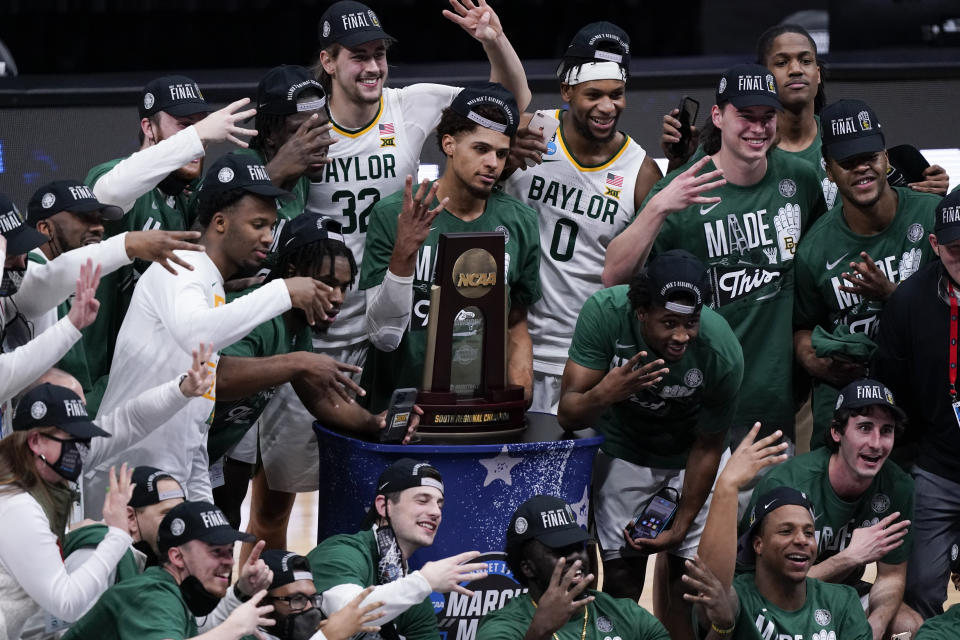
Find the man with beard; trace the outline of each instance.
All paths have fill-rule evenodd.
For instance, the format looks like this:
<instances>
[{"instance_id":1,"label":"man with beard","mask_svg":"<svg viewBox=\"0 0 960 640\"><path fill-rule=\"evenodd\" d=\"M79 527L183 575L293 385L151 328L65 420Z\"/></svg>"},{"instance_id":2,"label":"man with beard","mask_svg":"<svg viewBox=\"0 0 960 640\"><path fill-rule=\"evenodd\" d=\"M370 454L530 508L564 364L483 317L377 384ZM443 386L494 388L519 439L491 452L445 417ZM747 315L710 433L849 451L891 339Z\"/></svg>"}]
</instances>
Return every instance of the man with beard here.
<instances>
[{"instance_id":1,"label":"man with beard","mask_svg":"<svg viewBox=\"0 0 960 640\"><path fill-rule=\"evenodd\" d=\"M604 567L604 591L614 596L638 600L643 590L647 556L663 551L667 561L657 564L657 584L669 590L665 601L656 599L654 612L675 639L691 637L689 607L681 600L683 560L695 554L709 505L711 488L725 454L727 433L736 408L744 364L740 346L726 321L708 307L710 291L704 264L684 250L669 250L656 258L628 285L620 285L592 294L581 310L565 369L558 418L565 430L595 427L606 436L594 466L594 513ZM670 493L677 506L671 525L645 538L624 529L662 490Z\"/></svg>"},{"instance_id":2,"label":"man with beard","mask_svg":"<svg viewBox=\"0 0 960 640\"><path fill-rule=\"evenodd\" d=\"M492 83L462 90L443 114L437 128L438 145L448 160L443 175L432 185L421 184L415 197L412 193L412 176L407 176L405 189L379 201L372 212L360 282L367 299L367 329L373 347L362 379L371 411L385 410L394 388L420 386L423 370L430 297L437 243L441 233L492 231L503 233L505 243L504 270L508 291L507 382L523 386L528 403L532 392L532 349L527 324L527 308L540 298L538 233L535 212L514 198L492 188L502 172L518 122L516 101L500 84Z\"/></svg>"},{"instance_id":3,"label":"man with beard","mask_svg":"<svg viewBox=\"0 0 960 640\"><path fill-rule=\"evenodd\" d=\"M212 503L187 501L173 507L161 521L158 534L159 566L149 567L141 574L112 586L83 617L73 625L64 637L68 640L131 640L135 638L163 638L178 639L195 637L222 640L235 640L255 632L258 626L273 626L273 621L265 617L272 610L272 606L259 606L273 577L261 559L255 562L260 565L254 572L241 571L241 578L232 590L228 591L233 564L233 542L251 538L231 528L222 513ZM215 618L216 626L207 620L203 626L204 633L198 636L197 618ZM229 615L222 603L230 599Z\"/></svg>"},{"instance_id":4,"label":"man with beard","mask_svg":"<svg viewBox=\"0 0 960 640\"><path fill-rule=\"evenodd\" d=\"M206 251L179 254L195 268L173 276L160 267L148 269L136 290L119 333L109 382L100 411L107 412L150 388L173 377L189 365L191 348L199 342L212 345L215 352L237 341L261 323L294 307L305 310L308 325L328 319L324 312L335 306L329 300L337 295L330 286L308 277L279 278L227 305L222 283L239 271L259 267L273 242L272 228L276 220L275 197L286 198L288 193L272 185L264 167L248 156L227 154L211 166L199 194L198 222L204 230L199 241ZM196 399L170 417L167 422L124 453L135 464L149 463L169 471L186 489L188 498L211 496L206 444L208 419L216 399L216 384L200 399ZM85 516L95 518L103 495L102 474L85 478ZM218 353L205 362L215 372Z\"/></svg>"},{"instance_id":5,"label":"man with beard","mask_svg":"<svg viewBox=\"0 0 960 640\"><path fill-rule=\"evenodd\" d=\"M256 422L279 385L290 382L301 400L323 424L369 437L374 437L385 424L382 416L372 415L353 401L350 391L363 393L348 375L357 368L334 361L327 355L312 352L312 338L325 332L339 311L345 291L354 283L357 267L340 231L340 225L332 219L312 213L304 213L285 224L279 237L276 262L268 279L303 276L315 279L334 289L329 297L328 319L309 326L302 310L291 309L253 329L247 336L223 350L217 369L217 403L207 445L211 468L222 464L224 485L214 488L215 500L234 528L240 525L240 509L257 457L256 444L249 452L237 447L249 430L256 436ZM286 521L279 521L250 532L270 545L276 539L284 540ZM299 456L305 454L309 438L309 425L297 424L286 430L282 437L300 444ZM230 302L259 289L259 285L241 292L228 294L226 301ZM328 388L330 375L338 382L334 389Z\"/></svg>"},{"instance_id":6,"label":"man with beard","mask_svg":"<svg viewBox=\"0 0 960 640\"><path fill-rule=\"evenodd\" d=\"M842 100L825 107L821 115L823 139L822 148L827 174L839 193L841 203L815 223L799 247L796 258L796 297L794 311L794 343L797 360L813 378L813 430L810 449L830 443L828 433L840 388L866 372L868 356L857 358L847 354L820 357L811 337L818 332L819 349L823 349L823 332L842 338L852 334L875 335L877 316L897 286L932 259L933 252L925 237L932 231L939 196L888 185L886 177L889 166L883 131L874 111L860 100Z\"/></svg>"},{"instance_id":7,"label":"man with beard","mask_svg":"<svg viewBox=\"0 0 960 640\"><path fill-rule=\"evenodd\" d=\"M160 262L173 272L167 261L189 268L188 264L174 254L174 250L203 250L190 241L200 237L198 232L138 231L124 232L103 242L104 222L119 220L123 214L122 209L98 202L89 187L75 180L60 180L41 186L33 195L28 205L26 222L48 238L47 242L28 254L29 267L25 274L21 292L12 299L27 320L33 324L33 334L40 333L66 315L71 306L68 297L72 290L73 275L88 258L101 265L102 275L107 276L136 260ZM90 411L95 413L106 385L115 337L122 317L117 308L119 298L115 290L108 290L112 279L106 279L104 289L97 294L100 304L99 319L83 332L83 337L57 365L79 379Z\"/></svg>"},{"instance_id":8,"label":"man with beard","mask_svg":"<svg viewBox=\"0 0 960 640\"><path fill-rule=\"evenodd\" d=\"M634 601L616 598L589 588L594 579L586 549L589 536L577 523L571 506L559 498L538 494L521 504L512 516L506 534L506 562L515 579L527 589L526 593L511 598L505 606L484 616L478 628L477 640L549 640L560 636L569 637L593 638L617 636L634 640L670 640L669 636L661 623Z\"/></svg>"},{"instance_id":9,"label":"man with beard","mask_svg":"<svg viewBox=\"0 0 960 640\"><path fill-rule=\"evenodd\" d=\"M905 416L886 386L875 380L861 378L844 387L840 393L829 432L828 446L795 457L775 467L759 482L739 528L744 532L750 527L749 515L757 507L758 497L781 486L791 487L804 493L815 505L814 524L817 542L816 559L807 576L828 582L851 585L866 601L866 610L875 640L906 632L915 633L923 620L902 601L908 561L913 544L910 522L913 518L914 482L889 457L896 435L902 434ZM861 579L865 566L876 562L876 580L872 584Z\"/></svg>"},{"instance_id":10,"label":"man with beard","mask_svg":"<svg viewBox=\"0 0 960 640\"><path fill-rule=\"evenodd\" d=\"M506 182L506 191L538 211L540 230L542 299L530 308L528 319L533 346L534 389L532 410L556 414L560 396L560 382L579 310L590 295L604 286L601 275L606 247L617 234L628 225L653 184L663 176L658 167L641 146L616 127L626 103L625 88L630 63L630 37L618 26L605 22L592 23L579 30L567 48L557 72L561 85L561 100L570 107L554 112L561 124L554 139L547 141L547 152L541 164L528 168L523 164Z\"/></svg>"}]
</instances>

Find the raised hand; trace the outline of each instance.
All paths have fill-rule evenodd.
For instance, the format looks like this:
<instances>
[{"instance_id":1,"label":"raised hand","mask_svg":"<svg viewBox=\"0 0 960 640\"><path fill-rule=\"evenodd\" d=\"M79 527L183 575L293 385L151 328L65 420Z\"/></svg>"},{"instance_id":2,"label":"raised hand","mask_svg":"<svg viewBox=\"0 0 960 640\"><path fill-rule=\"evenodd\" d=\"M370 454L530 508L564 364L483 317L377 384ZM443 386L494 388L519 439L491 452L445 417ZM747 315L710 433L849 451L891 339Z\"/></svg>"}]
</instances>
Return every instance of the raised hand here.
<instances>
[{"instance_id":1,"label":"raised hand","mask_svg":"<svg viewBox=\"0 0 960 640\"><path fill-rule=\"evenodd\" d=\"M896 287L878 267L874 261L864 250L860 255L863 260L863 263L849 262L852 273L844 272L840 277L848 283L837 287L842 291L855 294L870 300L883 301L887 300Z\"/></svg>"},{"instance_id":2,"label":"raised hand","mask_svg":"<svg viewBox=\"0 0 960 640\"><path fill-rule=\"evenodd\" d=\"M284 279L293 307L304 311L308 324L312 326L318 322L328 320L326 312L332 310L334 305L331 299L334 295L334 289L320 281L309 277L298 276Z\"/></svg>"},{"instance_id":3,"label":"raised hand","mask_svg":"<svg viewBox=\"0 0 960 640\"><path fill-rule=\"evenodd\" d=\"M361 373L362 369L358 366L337 361L325 354L303 352L303 357L307 359L306 371L300 377L324 395L338 396L350 404L354 401L350 391L360 396L366 395L365 390L355 383L349 374L354 373ZM334 402L335 407L339 406Z\"/></svg>"},{"instance_id":4,"label":"raised hand","mask_svg":"<svg viewBox=\"0 0 960 640\"><path fill-rule=\"evenodd\" d=\"M194 231L172 231L151 230L128 232L125 239L125 246L128 257L141 259L147 261L157 262L175 276L177 272L168 262L172 262L188 270L194 270L192 266L173 253L178 250L196 251L200 252L204 251L204 247L196 242L189 242L199 240L201 233Z\"/></svg>"},{"instance_id":5,"label":"raised hand","mask_svg":"<svg viewBox=\"0 0 960 640\"><path fill-rule=\"evenodd\" d=\"M366 588L341 609L330 615L321 625L323 633L327 640L347 640L361 633L376 633L380 630L379 626L368 624L383 616L383 613L380 609L385 603L381 601L371 603L361 607L362 603L376 587L371 586Z\"/></svg>"},{"instance_id":6,"label":"raised hand","mask_svg":"<svg viewBox=\"0 0 960 640\"><path fill-rule=\"evenodd\" d=\"M211 113L194 125L197 132L204 144L228 141L243 148L248 148L248 143L236 137L238 135L253 136L257 135L257 130L242 128L237 124L256 115L256 109L251 109L244 111L238 111L250 102L250 98L243 98L217 111Z\"/></svg>"},{"instance_id":7,"label":"raised hand","mask_svg":"<svg viewBox=\"0 0 960 640\"><path fill-rule=\"evenodd\" d=\"M328 148L337 141L329 134L333 126L328 122L319 125L319 114L313 114L301 124L298 128L277 151L266 167L273 181L281 184L289 180L298 178L310 168L332 162L328 155Z\"/></svg>"},{"instance_id":8,"label":"raised hand","mask_svg":"<svg viewBox=\"0 0 960 640\"><path fill-rule=\"evenodd\" d=\"M485 0L449 0L453 11L444 9L442 14L448 19L462 27L469 34L480 42L491 42L501 35L503 31L499 18Z\"/></svg>"},{"instance_id":9,"label":"raised hand","mask_svg":"<svg viewBox=\"0 0 960 640\"><path fill-rule=\"evenodd\" d=\"M460 582L477 580L485 578L488 572L486 563L479 563L463 564L479 556L480 551L470 551L436 561L427 562L418 572L427 580L433 590L440 593L446 593L453 591L469 597L474 596L473 592L460 585Z\"/></svg>"},{"instance_id":10,"label":"raised hand","mask_svg":"<svg viewBox=\"0 0 960 640\"><path fill-rule=\"evenodd\" d=\"M566 624L570 617L595 599L593 595L578 599L595 578L593 574L584 575L576 585L572 584L575 575L581 567L581 561L577 560L566 569L566 558L559 558L556 563L547 590L541 595L528 634L532 633L533 637L550 637Z\"/></svg>"},{"instance_id":11,"label":"raised hand","mask_svg":"<svg viewBox=\"0 0 960 640\"><path fill-rule=\"evenodd\" d=\"M81 266L80 273L78 278L76 292L68 316L72 324L79 330L89 326L96 318L100 304L95 295L100 280L101 268L99 264L94 268L92 260L88 259L86 263Z\"/></svg>"},{"instance_id":12,"label":"raised hand","mask_svg":"<svg viewBox=\"0 0 960 640\"><path fill-rule=\"evenodd\" d=\"M416 195L412 194L413 176L408 174L405 181L402 209L397 218L396 238L389 268L392 273L402 277L412 275L416 256L420 248L430 233L432 223L445 206L449 198L444 198L434 209L428 208L435 198L439 185L439 180L428 188L428 181L424 180L419 186Z\"/></svg>"},{"instance_id":13,"label":"raised hand","mask_svg":"<svg viewBox=\"0 0 960 640\"><path fill-rule=\"evenodd\" d=\"M268 592L264 589L259 591L251 597L251 599L234 609L222 626L227 626L232 632L229 637L239 638L246 635L252 635L261 640L265 639L263 634L258 631L258 627L268 627L276 624L274 620L267 615L274 610L273 605L260 606L260 603Z\"/></svg>"},{"instance_id":14,"label":"raised hand","mask_svg":"<svg viewBox=\"0 0 960 640\"><path fill-rule=\"evenodd\" d=\"M267 543L263 540L259 540L244 563L240 570L237 587L243 594L250 596L259 591L269 589L273 576L273 572L259 556Z\"/></svg>"},{"instance_id":15,"label":"raised hand","mask_svg":"<svg viewBox=\"0 0 960 640\"><path fill-rule=\"evenodd\" d=\"M128 524L127 505L132 495L134 485L131 481L133 468L128 468L127 464L123 463L118 474L115 468L111 466L109 474L109 489L102 510L104 524L127 531Z\"/></svg>"},{"instance_id":16,"label":"raised hand","mask_svg":"<svg viewBox=\"0 0 960 640\"><path fill-rule=\"evenodd\" d=\"M608 372L597 386L599 392L603 394L606 405L626 400L636 393L659 383L669 372L664 360L657 359L645 364L641 365L641 360L649 354L645 351L640 351L632 357L622 366L613 368Z\"/></svg>"},{"instance_id":17,"label":"raised hand","mask_svg":"<svg viewBox=\"0 0 960 640\"><path fill-rule=\"evenodd\" d=\"M706 616L713 625L724 630L732 628L736 622L737 602L735 591L732 586L725 587L696 554L693 559L685 561L686 572L681 578L684 584L691 591L683 594L683 600L701 606Z\"/></svg>"},{"instance_id":18,"label":"raised hand","mask_svg":"<svg viewBox=\"0 0 960 640\"><path fill-rule=\"evenodd\" d=\"M681 155L674 155L672 145L679 142L681 138L680 130L681 124L677 117L680 109L674 108L670 113L663 116L662 123L661 148L670 162L670 169L678 167L687 161L694 151L699 143L699 138L700 132L696 127L691 125L692 134L688 146Z\"/></svg>"},{"instance_id":19,"label":"raised hand","mask_svg":"<svg viewBox=\"0 0 960 640\"><path fill-rule=\"evenodd\" d=\"M213 344L200 343L197 349L192 350L192 365L179 385L181 393L186 397L199 397L208 391L215 382L215 370L207 365L213 353Z\"/></svg>"},{"instance_id":20,"label":"raised hand","mask_svg":"<svg viewBox=\"0 0 960 640\"><path fill-rule=\"evenodd\" d=\"M881 559L887 554L903 544L903 539L907 533L911 521L907 520L895 521L901 516L900 512L894 512L871 526L854 529L850 542L846 547L846 551L852 558L856 558L860 564L869 564Z\"/></svg>"},{"instance_id":21,"label":"raised hand","mask_svg":"<svg viewBox=\"0 0 960 640\"><path fill-rule=\"evenodd\" d=\"M721 202L721 197L707 197L702 194L718 188L726 184L726 180L722 176L722 171L718 169L698 175L701 170L712 160L711 156L704 156L685 171L675 176L670 183L651 199L648 206L656 202L656 206L669 213L679 211L694 204L711 205ZM705 208L701 206L702 214Z\"/></svg>"},{"instance_id":22,"label":"raised hand","mask_svg":"<svg viewBox=\"0 0 960 640\"><path fill-rule=\"evenodd\" d=\"M717 482L738 490L748 485L756 476L759 471L769 466L785 461L788 457L784 452L789 445L785 442L774 444L782 437L782 431L778 430L771 434L759 440L755 440L761 426L760 422L756 422L728 460Z\"/></svg>"}]
</instances>

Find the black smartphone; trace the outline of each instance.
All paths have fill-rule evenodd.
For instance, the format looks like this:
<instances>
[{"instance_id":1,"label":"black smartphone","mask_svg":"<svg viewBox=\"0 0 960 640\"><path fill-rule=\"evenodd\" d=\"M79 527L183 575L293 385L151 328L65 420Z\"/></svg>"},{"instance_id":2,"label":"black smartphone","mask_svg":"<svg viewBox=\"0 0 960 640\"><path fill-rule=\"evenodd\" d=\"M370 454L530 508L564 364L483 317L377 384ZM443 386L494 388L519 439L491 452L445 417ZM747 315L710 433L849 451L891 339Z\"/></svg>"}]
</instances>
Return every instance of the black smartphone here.
<instances>
[{"instance_id":1,"label":"black smartphone","mask_svg":"<svg viewBox=\"0 0 960 640\"><path fill-rule=\"evenodd\" d=\"M680 122L680 141L669 145L672 156L685 157L688 153L687 149L692 135L692 126L694 126L699 110L699 102L688 96L684 96L678 106L679 113L677 117Z\"/></svg>"},{"instance_id":2,"label":"black smartphone","mask_svg":"<svg viewBox=\"0 0 960 640\"><path fill-rule=\"evenodd\" d=\"M653 497L642 511L634 519L631 524L630 536L635 540L641 538L656 538L670 523L677 509L678 503L663 495L658 494Z\"/></svg>"},{"instance_id":3,"label":"black smartphone","mask_svg":"<svg viewBox=\"0 0 960 640\"><path fill-rule=\"evenodd\" d=\"M386 443L401 443L408 429L412 412L417 396L417 388L402 388L393 390L389 407L386 416L386 427L380 432L380 441Z\"/></svg>"}]
</instances>

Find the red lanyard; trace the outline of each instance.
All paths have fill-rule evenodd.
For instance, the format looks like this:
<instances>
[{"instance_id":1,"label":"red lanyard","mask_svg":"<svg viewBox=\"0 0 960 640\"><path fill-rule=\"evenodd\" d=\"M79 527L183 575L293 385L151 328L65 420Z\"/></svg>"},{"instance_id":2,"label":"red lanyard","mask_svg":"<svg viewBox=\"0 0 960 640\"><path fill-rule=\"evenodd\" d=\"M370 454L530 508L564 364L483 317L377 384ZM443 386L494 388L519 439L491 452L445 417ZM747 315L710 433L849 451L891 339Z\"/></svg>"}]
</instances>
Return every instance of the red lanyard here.
<instances>
[{"instance_id":1,"label":"red lanyard","mask_svg":"<svg viewBox=\"0 0 960 640\"><path fill-rule=\"evenodd\" d=\"M957 392L956 388L958 351L957 347L958 333L958 303L954 293L952 283L948 282L947 287L950 300L950 331L949 354L949 377L951 398L955 403L957 400Z\"/></svg>"}]
</instances>

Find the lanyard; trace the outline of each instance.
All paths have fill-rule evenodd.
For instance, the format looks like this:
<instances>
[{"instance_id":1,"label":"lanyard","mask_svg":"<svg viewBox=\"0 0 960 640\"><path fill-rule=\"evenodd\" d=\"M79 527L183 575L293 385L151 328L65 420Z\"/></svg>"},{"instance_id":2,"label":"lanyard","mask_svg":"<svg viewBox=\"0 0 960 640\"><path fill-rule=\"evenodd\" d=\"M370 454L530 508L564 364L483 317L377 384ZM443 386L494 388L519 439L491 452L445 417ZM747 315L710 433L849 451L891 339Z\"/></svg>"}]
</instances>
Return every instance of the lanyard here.
<instances>
[{"instance_id":1,"label":"lanyard","mask_svg":"<svg viewBox=\"0 0 960 640\"><path fill-rule=\"evenodd\" d=\"M957 362L958 356L957 352L958 328L958 304L957 299L954 294L952 283L948 281L947 285L948 293L950 300L950 330L949 353L949 372L950 394L953 402L957 402L957 392L956 388L957 372Z\"/></svg>"}]
</instances>

